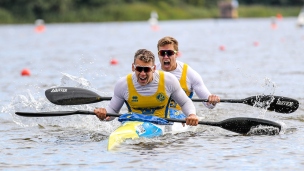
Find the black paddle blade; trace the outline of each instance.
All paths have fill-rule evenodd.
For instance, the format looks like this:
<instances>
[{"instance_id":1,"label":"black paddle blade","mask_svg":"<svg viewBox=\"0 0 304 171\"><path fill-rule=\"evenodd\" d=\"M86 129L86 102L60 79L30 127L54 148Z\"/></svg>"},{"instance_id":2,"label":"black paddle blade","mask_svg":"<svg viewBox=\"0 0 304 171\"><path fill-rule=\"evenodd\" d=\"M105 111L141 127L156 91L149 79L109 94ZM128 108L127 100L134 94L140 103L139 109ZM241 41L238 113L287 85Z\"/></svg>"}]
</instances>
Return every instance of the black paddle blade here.
<instances>
[{"instance_id":1,"label":"black paddle blade","mask_svg":"<svg viewBox=\"0 0 304 171\"><path fill-rule=\"evenodd\" d=\"M299 102L296 100L291 98L280 96L262 95L260 96L254 96L244 99L243 103L246 104L257 107L260 107L265 108L270 111L274 111L280 113L284 113L286 114L291 113L297 110L299 106Z\"/></svg>"},{"instance_id":2,"label":"black paddle blade","mask_svg":"<svg viewBox=\"0 0 304 171\"><path fill-rule=\"evenodd\" d=\"M271 103L269 108L267 109L280 113L291 113L297 110L299 106L299 102L297 100L285 97L275 96L274 97L274 101Z\"/></svg>"},{"instance_id":3,"label":"black paddle blade","mask_svg":"<svg viewBox=\"0 0 304 171\"><path fill-rule=\"evenodd\" d=\"M267 120L255 118L238 117L236 118L232 118L224 120L220 122L219 122L218 126L224 129L241 134L246 134L250 133L251 130L258 127L271 127L278 128L278 129L277 133L272 133L275 134L279 133L281 129L281 125L275 122Z\"/></svg>"},{"instance_id":4,"label":"black paddle blade","mask_svg":"<svg viewBox=\"0 0 304 171\"><path fill-rule=\"evenodd\" d=\"M99 95L92 91L80 88L68 87L59 87L55 88L52 88L45 91L45 94L48 100L53 103L59 105L72 105L87 104L92 103L99 102L103 100Z\"/></svg>"}]
</instances>

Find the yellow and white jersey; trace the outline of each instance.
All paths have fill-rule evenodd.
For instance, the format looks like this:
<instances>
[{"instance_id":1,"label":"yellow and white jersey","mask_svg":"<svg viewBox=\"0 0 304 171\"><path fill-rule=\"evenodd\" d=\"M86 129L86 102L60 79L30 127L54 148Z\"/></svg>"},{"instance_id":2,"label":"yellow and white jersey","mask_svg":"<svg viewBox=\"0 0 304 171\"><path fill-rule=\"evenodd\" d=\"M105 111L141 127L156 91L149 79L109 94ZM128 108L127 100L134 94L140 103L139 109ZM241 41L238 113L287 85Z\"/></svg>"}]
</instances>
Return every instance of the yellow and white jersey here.
<instances>
[{"instance_id":1,"label":"yellow and white jersey","mask_svg":"<svg viewBox=\"0 0 304 171\"><path fill-rule=\"evenodd\" d=\"M195 93L199 98L204 99L208 99L209 95L211 95L211 94L205 85L200 75L188 65L180 61L175 61L177 62L177 66L175 70L168 72L170 73L176 76L176 77L179 81L181 86L187 94L189 96L193 93ZM215 107L214 105L203 102L203 103L206 107L211 109ZM160 70L161 70L161 65L160 63L156 65L156 68Z\"/></svg>"},{"instance_id":2,"label":"yellow and white jersey","mask_svg":"<svg viewBox=\"0 0 304 171\"><path fill-rule=\"evenodd\" d=\"M185 115L196 114L196 110L194 105L192 102L184 92L179 83L176 77L170 73L166 72L158 71L153 72L153 80L148 84L143 86L137 83L137 79L135 73L122 78L118 80L115 86L114 90L114 94L109 104L106 108L108 113L118 113L125 102L127 103L128 109L135 112L139 112L145 114L152 114L156 116L163 117L169 117L168 110L168 103L171 98L181 106L182 110ZM136 99L142 102L136 102L135 103ZM162 102L158 102L159 99Z\"/></svg>"},{"instance_id":3,"label":"yellow and white jersey","mask_svg":"<svg viewBox=\"0 0 304 171\"><path fill-rule=\"evenodd\" d=\"M138 93L134 86L132 79L132 74L129 74L127 77L128 88L129 96L127 100L126 99L126 104L128 108L129 112L133 112L148 115L152 115L164 118L168 118L168 102L170 98L166 93L165 87L164 72L159 72L159 81L157 89L155 93L151 95L145 96Z\"/></svg>"}]
</instances>

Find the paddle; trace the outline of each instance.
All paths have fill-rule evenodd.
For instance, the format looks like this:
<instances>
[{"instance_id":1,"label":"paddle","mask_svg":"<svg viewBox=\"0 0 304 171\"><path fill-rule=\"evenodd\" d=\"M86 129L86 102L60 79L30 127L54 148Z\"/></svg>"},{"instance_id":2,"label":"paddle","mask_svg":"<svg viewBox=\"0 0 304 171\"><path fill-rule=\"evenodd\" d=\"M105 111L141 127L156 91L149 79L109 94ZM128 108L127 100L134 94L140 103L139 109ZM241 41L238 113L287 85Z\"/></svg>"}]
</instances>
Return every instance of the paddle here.
<instances>
[{"instance_id":1,"label":"paddle","mask_svg":"<svg viewBox=\"0 0 304 171\"><path fill-rule=\"evenodd\" d=\"M76 105L93 103L100 102L104 100L111 100L111 97L102 97L97 94L96 93L86 89L71 87L58 87L56 88L52 88L45 91L45 94L48 100L53 103L59 105ZM276 112L281 113L291 113L297 110L299 105L298 101L287 97L279 96L275 96L265 95L263 96L254 96L243 99L221 99L220 102L237 103L241 103L261 108L269 106L267 110ZM208 99L192 99L193 102L208 102Z\"/></svg>"},{"instance_id":2,"label":"paddle","mask_svg":"<svg viewBox=\"0 0 304 171\"><path fill-rule=\"evenodd\" d=\"M228 119L218 122L213 122L199 121L199 124L220 127L227 130L237 133L242 134L246 134L250 132L251 128L252 128L260 126L265 126L278 128L280 133L281 127L281 125L275 122L267 120L255 118L238 117L236 118L232 118ZM64 116L77 114L90 115L95 115L95 113L90 111L80 110L76 111L68 111L46 112L40 112L36 113L32 112L15 112L16 115L27 117L45 117L60 116ZM166 120L170 122L177 122L184 123L187 121L183 120L167 118L163 118ZM122 115L118 114L107 113L107 117L108 116L118 117Z\"/></svg>"}]
</instances>

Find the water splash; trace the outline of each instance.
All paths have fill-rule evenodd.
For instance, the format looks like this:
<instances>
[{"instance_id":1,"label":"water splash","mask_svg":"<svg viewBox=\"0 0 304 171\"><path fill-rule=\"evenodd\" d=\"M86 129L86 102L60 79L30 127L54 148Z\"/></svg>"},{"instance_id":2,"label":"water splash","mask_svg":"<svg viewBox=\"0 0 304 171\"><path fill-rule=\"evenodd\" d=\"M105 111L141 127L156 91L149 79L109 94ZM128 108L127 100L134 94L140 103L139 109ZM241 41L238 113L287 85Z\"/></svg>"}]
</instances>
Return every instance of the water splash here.
<instances>
[{"instance_id":1,"label":"water splash","mask_svg":"<svg viewBox=\"0 0 304 171\"><path fill-rule=\"evenodd\" d=\"M270 126L265 126L259 125L261 126L253 127L252 127L247 135L278 135L280 132L279 128Z\"/></svg>"},{"instance_id":2,"label":"water splash","mask_svg":"<svg viewBox=\"0 0 304 171\"><path fill-rule=\"evenodd\" d=\"M109 134L117 128L121 124L116 119L110 122L101 122L96 116L88 115L78 115L55 117L24 117L16 115L15 112L48 112L65 111L86 110L93 111L96 105L97 104L75 105L70 105L62 106L53 104L48 101L46 97L41 97L41 93L36 93L40 91L45 91L38 88L34 88L35 94L28 89L26 93L13 96L13 97L10 103L2 108L1 112L10 114L13 122L22 127L35 127L53 129L56 127L56 129L69 128L73 128L87 130L91 130L104 133L102 134ZM62 73L61 84L60 86L75 87L91 89L89 81L81 77L77 77L66 73ZM108 102L102 102L98 103L98 107L105 107Z\"/></svg>"},{"instance_id":3,"label":"water splash","mask_svg":"<svg viewBox=\"0 0 304 171\"><path fill-rule=\"evenodd\" d=\"M272 79L268 78L265 78L264 86L263 84L262 87L264 87L264 91L263 94L266 95L274 95L275 93L276 87L277 87L275 83L270 80Z\"/></svg>"},{"instance_id":4,"label":"water splash","mask_svg":"<svg viewBox=\"0 0 304 171\"><path fill-rule=\"evenodd\" d=\"M266 78L265 77L265 81L262 87L264 87L264 90L262 94L256 96L256 99L254 103L253 107L259 108L261 109L260 114L263 115L266 113L267 109L268 108L269 108L271 103L273 102L275 98L273 96L275 92L276 88L276 87L275 83L270 80L272 79Z\"/></svg>"},{"instance_id":5,"label":"water splash","mask_svg":"<svg viewBox=\"0 0 304 171\"><path fill-rule=\"evenodd\" d=\"M61 86L74 87L84 88L88 88L92 85L91 84L89 81L82 77L78 77L74 76L71 75L66 73L62 73L63 75L63 77L61 79Z\"/></svg>"},{"instance_id":6,"label":"water splash","mask_svg":"<svg viewBox=\"0 0 304 171\"><path fill-rule=\"evenodd\" d=\"M117 128L120 124L116 119L110 122L100 122L98 118L94 116L90 115L78 115L55 117L25 117L19 116L15 114L16 111L29 112L47 112L66 111L83 110L87 110L91 111L94 110L94 106L90 105L65 106L61 106L52 104L53 103L48 102L46 98L41 98L35 99L29 90L26 95L18 95L14 97L12 101L9 105L4 107L1 112L11 114L13 122L17 124L22 127L40 127L45 129L49 128L50 129L54 129L54 127L58 127L56 129L68 128L72 128L88 130L96 131L101 132L104 134L109 134Z\"/></svg>"}]
</instances>

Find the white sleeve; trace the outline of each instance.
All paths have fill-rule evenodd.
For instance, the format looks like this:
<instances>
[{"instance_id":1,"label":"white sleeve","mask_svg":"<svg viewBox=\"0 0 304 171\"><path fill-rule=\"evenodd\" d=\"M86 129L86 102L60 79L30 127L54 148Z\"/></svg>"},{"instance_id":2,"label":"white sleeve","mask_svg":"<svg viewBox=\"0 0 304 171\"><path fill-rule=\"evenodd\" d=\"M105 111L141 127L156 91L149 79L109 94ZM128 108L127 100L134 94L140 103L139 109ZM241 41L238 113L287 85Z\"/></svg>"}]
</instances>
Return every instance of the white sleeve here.
<instances>
[{"instance_id":1,"label":"white sleeve","mask_svg":"<svg viewBox=\"0 0 304 171\"><path fill-rule=\"evenodd\" d=\"M189 98L181 87L178 80L173 74L167 72L165 73L166 87L166 91L171 95L172 99L180 105L184 114L188 116L190 114L196 114L196 109L191 99Z\"/></svg>"},{"instance_id":2,"label":"white sleeve","mask_svg":"<svg viewBox=\"0 0 304 171\"><path fill-rule=\"evenodd\" d=\"M127 91L128 90L127 85L126 77L123 77L118 80L114 88L114 95L113 95L111 100L108 106L106 107L107 113L119 113L121 108L122 108L123 104L124 104Z\"/></svg>"},{"instance_id":3,"label":"white sleeve","mask_svg":"<svg viewBox=\"0 0 304 171\"><path fill-rule=\"evenodd\" d=\"M190 79L192 90L196 93L199 98L204 99L208 99L208 98L211 94L205 85L202 78L201 77L198 73L189 66L188 67L187 77ZM208 104L205 102L202 103L208 108L211 109L215 107L215 105L209 104Z\"/></svg>"}]
</instances>

